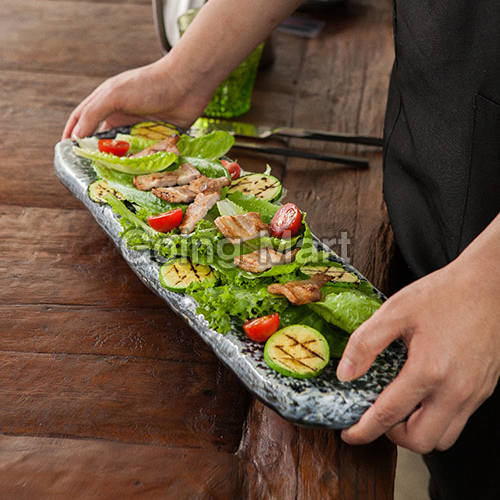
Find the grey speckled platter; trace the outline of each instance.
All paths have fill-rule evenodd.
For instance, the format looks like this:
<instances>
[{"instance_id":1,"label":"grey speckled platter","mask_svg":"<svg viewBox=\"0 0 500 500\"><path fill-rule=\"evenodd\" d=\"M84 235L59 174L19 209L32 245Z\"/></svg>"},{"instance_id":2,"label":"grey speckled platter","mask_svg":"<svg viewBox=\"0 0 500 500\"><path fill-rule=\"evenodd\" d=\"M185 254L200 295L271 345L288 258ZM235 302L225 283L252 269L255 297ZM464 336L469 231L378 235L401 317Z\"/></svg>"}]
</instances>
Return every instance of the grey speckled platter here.
<instances>
[{"instance_id":1,"label":"grey speckled platter","mask_svg":"<svg viewBox=\"0 0 500 500\"><path fill-rule=\"evenodd\" d=\"M72 150L72 141L66 140L57 144L55 150L55 171L60 180L88 209L117 247L125 260L140 279L190 325L213 350L220 360L235 373L248 390L285 418L299 425L338 429L348 427L355 423L374 401L386 385L390 383L402 366L406 357L406 352L402 344L394 343L380 355L368 373L353 383L340 383L335 375L336 361L332 361L324 372L318 377L306 380L298 380L283 376L268 368L262 358L263 347L247 339L245 335L235 329L224 335L210 328L204 317L196 313L196 302L190 297L168 291L159 284L158 275L161 264L150 251L136 251L126 247L119 235L121 227L110 207L94 203L87 195L88 186L96 177L88 162L77 157ZM339 259L349 270L361 276L357 270Z\"/></svg>"}]
</instances>

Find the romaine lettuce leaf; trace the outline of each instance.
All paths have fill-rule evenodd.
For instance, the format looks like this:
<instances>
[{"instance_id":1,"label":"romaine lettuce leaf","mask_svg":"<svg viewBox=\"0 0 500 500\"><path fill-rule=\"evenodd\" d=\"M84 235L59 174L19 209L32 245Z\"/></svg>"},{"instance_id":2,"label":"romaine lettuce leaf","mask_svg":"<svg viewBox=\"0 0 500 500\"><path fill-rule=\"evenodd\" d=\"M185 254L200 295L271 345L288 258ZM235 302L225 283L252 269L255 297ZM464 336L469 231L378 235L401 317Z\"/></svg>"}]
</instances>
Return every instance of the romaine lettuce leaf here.
<instances>
[{"instance_id":1,"label":"romaine lettuce leaf","mask_svg":"<svg viewBox=\"0 0 500 500\"><path fill-rule=\"evenodd\" d=\"M227 198L217 202L217 207L218 211L221 216L230 216L241 215L247 213L243 208Z\"/></svg>"},{"instance_id":2,"label":"romaine lettuce leaf","mask_svg":"<svg viewBox=\"0 0 500 500\"><path fill-rule=\"evenodd\" d=\"M126 207L124 203L119 200L112 194L108 194L104 197L113 210L114 212L120 215L120 222L125 231L133 229L136 229L145 234L149 238L161 237L163 235L156 231L140 218Z\"/></svg>"},{"instance_id":3,"label":"romaine lettuce leaf","mask_svg":"<svg viewBox=\"0 0 500 500\"><path fill-rule=\"evenodd\" d=\"M177 208L186 208L186 204L176 204L170 203L157 197L149 191L141 191L136 188L133 183L133 175L128 174L107 168L98 164L94 164L94 169L98 177L106 180L110 187L123 195L129 201L147 209L152 214L159 214Z\"/></svg>"},{"instance_id":4,"label":"romaine lettuce leaf","mask_svg":"<svg viewBox=\"0 0 500 500\"><path fill-rule=\"evenodd\" d=\"M230 150L234 143L234 137L229 133L222 131L216 131L204 136L198 137L191 137L183 134L177 144L177 147L181 155L185 157L197 157L212 160L217 159L225 155Z\"/></svg>"},{"instance_id":5,"label":"romaine lettuce leaf","mask_svg":"<svg viewBox=\"0 0 500 500\"><path fill-rule=\"evenodd\" d=\"M358 290L344 289L340 291L329 293L320 301L308 304L310 308L321 316L330 323L349 333L351 333L372 315L381 305L382 301L378 298L371 297Z\"/></svg>"},{"instance_id":6,"label":"romaine lettuce leaf","mask_svg":"<svg viewBox=\"0 0 500 500\"><path fill-rule=\"evenodd\" d=\"M252 195L245 195L240 192L235 192L228 195L227 198L241 207L247 212L259 212L263 221L268 224L276 213L280 206L264 200L261 200Z\"/></svg>"},{"instance_id":7,"label":"romaine lettuce leaf","mask_svg":"<svg viewBox=\"0 0 500 500\"><path fill-rule=\"evenodd\" d=\"M85 149L74 145L73 150L76 155L93 161L102 166L115 170L130 174L145 174L164 170L175 162L178 158L175 153L167 152L163 151L139 158L123 157L119 157L115 155L101 152L97 150L89 149Z\"/></svg>"},{"instance_id":8,"label":"romaine lettuce leaf","mask_svg":"<svg viewBox=\"0 0 500 500\"><path fill-rule=\"evenodd\" d=\"M228 171L224 168L218 160L209 160L201 158L185 156L181 156L178 161L179 165L183 163L189 163L198 170L201 174L205 175L210 178L229 177Z\"/></svg>"}]
</instances>

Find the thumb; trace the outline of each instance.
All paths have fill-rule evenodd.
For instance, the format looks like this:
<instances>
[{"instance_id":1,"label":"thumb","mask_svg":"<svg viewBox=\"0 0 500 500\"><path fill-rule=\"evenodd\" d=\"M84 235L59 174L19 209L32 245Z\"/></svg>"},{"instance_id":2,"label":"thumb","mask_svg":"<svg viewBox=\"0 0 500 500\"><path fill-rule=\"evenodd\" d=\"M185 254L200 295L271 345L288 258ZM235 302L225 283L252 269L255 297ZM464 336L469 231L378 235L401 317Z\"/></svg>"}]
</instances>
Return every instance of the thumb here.
<instances>
[{"instance_id":1,"label":"thumb","mask_svg":"<svg viewBox=\"0 0 500 500\"><path fill-rule=\"evenodd\" d=\"M399 327L396 322L391 320L389 312L390 305L388 300L387 302L351 334L350 338L337 368L337 378L341 381L350 381L358 378L368 370L375 360L377 356L392 342L401 336Z\"/></svg>"}]
</instances>

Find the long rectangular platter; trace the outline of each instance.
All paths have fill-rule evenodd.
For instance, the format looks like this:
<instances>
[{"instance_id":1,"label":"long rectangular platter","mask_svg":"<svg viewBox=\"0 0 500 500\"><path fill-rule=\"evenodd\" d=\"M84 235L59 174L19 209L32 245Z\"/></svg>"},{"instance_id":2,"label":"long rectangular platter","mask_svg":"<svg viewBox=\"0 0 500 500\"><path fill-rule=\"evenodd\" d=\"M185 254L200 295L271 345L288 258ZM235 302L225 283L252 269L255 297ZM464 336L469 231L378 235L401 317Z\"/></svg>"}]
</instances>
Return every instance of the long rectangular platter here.
<instances>
[{"instance_id":1,"label":"long rectangular platter","mask_svg":"<svg viewBox=\"0 0 500 500\"><path fill-rule=\"evenodd\" d=\"M340 429L352 426L373 403L381 392L394 378L401 368L406 357L405 347L396 342L379 355L372 367L364 376L351 383L341 383L335 376L336 363L333 359L322 374L316 378L301 380L284 376L270 369L263 360L263 346L251 341L236 328L223 335L210 328L204 317L196 312L197 303L188 295L171 292L161 286L158 278L161 262L151 250L138 251L128 248L120 237L121 226L110 206L93 202L88 195L88 185L97 178L89 162L74 155L72 140L63 140L55 146L55 171L59 179L76 198L82 202L115 245L129 266L147 287L162 298L169 307L183 318L211 348L220 360L235 374L248 390L283 417L296 424L331 429ZM363 278L359 272L335 254L334 258L348 270ZM319 249L332 252L316 238L315 242Z\"/></svg>"}]
</instances>

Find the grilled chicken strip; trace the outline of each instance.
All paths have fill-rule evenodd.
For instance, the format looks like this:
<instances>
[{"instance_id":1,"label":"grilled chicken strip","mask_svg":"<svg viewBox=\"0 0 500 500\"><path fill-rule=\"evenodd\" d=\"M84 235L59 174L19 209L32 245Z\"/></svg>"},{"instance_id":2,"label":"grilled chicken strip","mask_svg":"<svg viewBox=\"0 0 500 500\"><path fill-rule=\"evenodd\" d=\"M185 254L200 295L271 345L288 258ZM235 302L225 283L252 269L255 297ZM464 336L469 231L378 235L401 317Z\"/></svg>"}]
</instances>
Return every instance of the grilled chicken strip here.
<instances>
[{"instance_id":1,"label":"grilled chicken strip","mask_svg":"<svg viewBox=\"0 0 500 500\"><path fill-rule=\"evenodd\" d=\"M293 262L298 249L281 253L274 250L273 248L266 247L244 255L238 256L234 258L234 264L242 269L253 273L257 273L265 271L277 265Z\"/></svg>"},{"instance_id":2,"label":"grilled chicken strip","mask_svg":"<svg viewBox=\"0 0 500 500\"><path fill-rule=\"evenodd\" d=\"M189 186L179 186L164 188L153 188L152 193L159 198L171 203L189 203L193 202L197 194Z\"/></svg>"},{"instance_id":3,"label":"grilled chicken strip","mask_svg":"<svg viewBox=\"0 0 500 500\"><path fill-rule=\"evenodd\" d=\"M157 143L138 152L130 156L133 158L137 158L147 156L161 151L172 152L178 155L180 155L179 151L176 146L176 145L180 138L178 134L173 134L173 135Z\"/></svg>"},{"instance_id":4,"label":"grilled chicken strip","mask_svg":"<svg viewBox=\"0 0 500 500\"><path fill-rule=\"evenodd\" d=\"M244 214L232 216L219 216L214 222L216 226L219 230L230 242L234 244L260 237L267 236L270 234L268 225L263 222L259 213L255 212L249 212Z\"/></svg>"},{"instance_id":5,"label":"grilled chicken strip","mask_svg":"<svg viewBox=\"0 0 500 500\"><path fill-rule=\"evenodd\" d=\"M190 203L194 201L197 194L202 192L211 186L217 187L216 179L211 179L203 175L199 175L196 179L192 180L188 185L163 188L153 188L152 192L154 195L171 203Z\"/></svg>"},{"instance_id":6,"label":"grilled chicken strip","mask_svg":"<svg viewBox=\"0 0 500 500\"><path fill-rule=\"evenodd\" d=\"M298 281L292 281L282 284L274 284L268 285L268 292L273 294L284 295L293 305L300 305L318 301L322 299L321 287L333 278L320 273L320 275L316 275L309 279Z\"/></svg>"},{"instance_id":7,"label":"grilled chicken strip","mask_svg":"<svg viewBox=\"0 0 500 500\"><path fill-rule=\"evenodd\" d=\"M214 179L206 178L200 181L201 177L189 184L190 189L193 189L193 183L195 188L200 187L204 188L195 196L193 204L189 205L184 215L183 220L179 227L182 233L187 234L191 233L198 222L205 217L208 212L216 203L220 199L222 187L230 185L231 181L228 177L223 177Z\"/></svg>"},{"instance_id":8,"label":"grilled chicken strip","mask_svg":"<svg viewBox=\"0 0 500 500\"><path fill-rule=\"evenodd\" d=\"M184 163L177 169L173 171L163 172L159 172L148 174L135 176L133 180L134 186L138 189L144 191L148 191L154 188L169 187L179 185L179 186L188 184L197 178L201 176L199 171L188 163Z\"/></svg>"},{"instance_id":9,"label":"grilled chicken strip","mask_svg":"<svg viewBox=\"0 0 500 500\"><path fill-rule=\"evenodd\" d=\"M222 192L214 190L216 191L207 190L207 191L197 194L193 203L189 205L184 215L183 220L179 227L183 234L188 234L192 232L196 224L206 216L208 212L216 203L220 198Z\"/></svg>"},{"instance_id":10,"label":"grilled chicken strip","mask_svg":"<svg viewBox=\"0 0 500 500\"><path fill-rule=\"evenodd\" d=\"M177 185L182 186L180 185L185 185L190 183L202 175L195 167L188 163L183 163L185 164L180 165L176 172L178 173L177 180Z\"/></svg>"}]
</instances>

